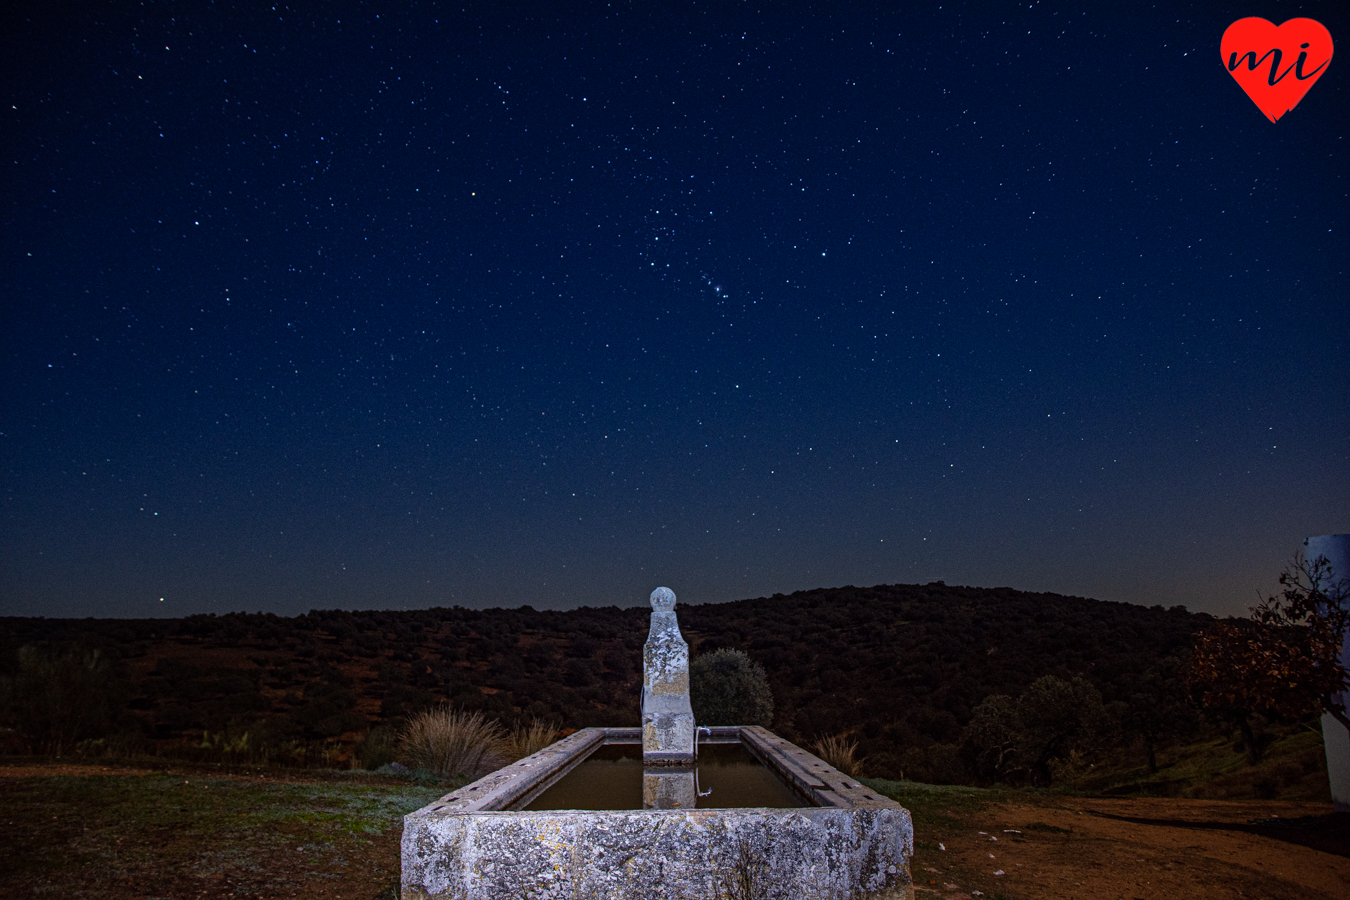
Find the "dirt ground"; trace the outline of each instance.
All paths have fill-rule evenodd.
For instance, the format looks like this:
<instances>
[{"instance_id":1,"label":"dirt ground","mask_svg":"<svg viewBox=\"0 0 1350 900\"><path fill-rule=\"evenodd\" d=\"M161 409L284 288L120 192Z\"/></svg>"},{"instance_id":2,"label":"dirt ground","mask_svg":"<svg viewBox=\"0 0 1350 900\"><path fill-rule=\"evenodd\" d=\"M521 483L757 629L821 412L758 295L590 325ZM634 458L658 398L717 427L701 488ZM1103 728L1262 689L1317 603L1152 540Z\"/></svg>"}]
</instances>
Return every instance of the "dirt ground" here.
<instances>
[{"instance_id":1,"label":"dirt ground","mask_svg":"<svg viewBox=\"0 0 1350 900\"><path fill-rule=\"evenodd\" d=\"M1350 815L1334 815L1328 804L1151 799L1042 798L1030 803L999 803L974 811L959 812L924 836L919 826L913 870L917 896L968 897L978 891L988 898L1073 898L1077 900L1202 900L1245 898L1255 900L1342 900L1350 895Z\"/></svg>"},{"instance_id":2,"label":"dirt ground","mask_svg":"<svg viewBox=\"0 0 1350 900\"><path fill-rule=\"evenodd\" d=\"M913 868L917 898L1143 900L1342 900L1350 895L1350 815L1334 815L1327 804L1159 799L1109 799L1003 793L994 802L968 801L948 810L941 796L925 806L914 805L916 844ZM37 896L219 900L242 897L362 900L397 900L399 837L397 826L378 833L354 833L322 820L289 819L267 826L267 834L211 831L207 799L173 799L178 825L156 822L123 828L90 825L91 817L72 797L70 784L106 784L179 777L184 798L252 788L309 781L302 775L214 774L209 782L198 772L46 764L0 766L0 832L9 874L0 873L0 897ZM64 864L35 867L26 864L38 851L63 853ZM64 795L39 793L40 779L63 775ZM236 794L231 811L259 801L252 795ZM241 844L209 849L201 845L216 842ZM315 784L335 780L316 776Z\"/></svg>"}]
</instances>

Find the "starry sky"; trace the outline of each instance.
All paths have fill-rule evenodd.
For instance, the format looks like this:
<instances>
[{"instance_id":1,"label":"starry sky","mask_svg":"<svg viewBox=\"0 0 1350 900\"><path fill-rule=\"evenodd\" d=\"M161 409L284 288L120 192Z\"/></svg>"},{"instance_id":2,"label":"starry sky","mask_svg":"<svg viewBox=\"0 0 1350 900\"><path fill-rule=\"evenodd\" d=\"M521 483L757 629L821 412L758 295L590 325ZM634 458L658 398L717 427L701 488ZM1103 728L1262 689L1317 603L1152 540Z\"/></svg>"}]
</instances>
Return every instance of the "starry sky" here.
<instances>
[{"instance_id":1,"label":"starry sky","mask_svg":"<svg viewBox=\"0 0 1350 900\"><path fill-rule=\"evenodd\" d=\"M817 587L944 581L1239 614L1259 598L1306 535L1350 531L1348 60L1335 60L1297 108L1272 125L1226 72L1217 51L1224 28L1242 16L1318 18L1338 41L1350 40L1350 12L1343 3L941 3L234 4L199 2L29 3L10 7L0 28L3 264L0 268L0 615L144 617L226 611L639 604L661 583L687 602L721 601Z\"/></svg>"}]
</instances>

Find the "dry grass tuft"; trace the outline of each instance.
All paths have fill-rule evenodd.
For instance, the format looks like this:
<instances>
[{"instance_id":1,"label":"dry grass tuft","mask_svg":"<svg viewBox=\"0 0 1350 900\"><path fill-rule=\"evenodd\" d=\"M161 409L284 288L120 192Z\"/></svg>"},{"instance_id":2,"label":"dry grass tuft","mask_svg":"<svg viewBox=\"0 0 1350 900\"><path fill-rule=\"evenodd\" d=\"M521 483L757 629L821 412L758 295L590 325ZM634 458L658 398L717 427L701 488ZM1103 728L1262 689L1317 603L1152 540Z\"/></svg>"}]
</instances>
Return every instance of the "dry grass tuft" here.
<instances>
[{"instance_id":1,"label":"dry grass tuft","mask_svg":"<svg viewBox=\"0 0 1350 900\"><path fill-rule=\"evenodd\" d=\"M553 743L559 729L555 722L544 720L534 719L527 725L520 725L513 728L503 741L501 749L502 755L511 761L518 760L531 755Z\"/></svg>"},{"instance_id":2,"label":"dry grass tuft","mask_svg":"<svg viewBox=\"0 0 1350 900\"><path fill-rule=\"evenodd\" d=\"M399 746L413 768L428 770L447 778L459 776L472 778L491 766L493 756L506 738L499 723L485 718L480 712L469 713L457 711L447 705L422 712L411 719L400 735Z\"/></svg>"},{"instance_id":3,"label":"dry grass tuft","mask_svg":"<svg viewBox=\"0 0 1350 900\"><path fill-rule=\"evenodd\" d=\"M862 776L865 759L856 757L857 742L848 740L850 735L846 732L820 738L810 746L825 762L851 777L857 778Z\"/></svg>"}]
</instances>

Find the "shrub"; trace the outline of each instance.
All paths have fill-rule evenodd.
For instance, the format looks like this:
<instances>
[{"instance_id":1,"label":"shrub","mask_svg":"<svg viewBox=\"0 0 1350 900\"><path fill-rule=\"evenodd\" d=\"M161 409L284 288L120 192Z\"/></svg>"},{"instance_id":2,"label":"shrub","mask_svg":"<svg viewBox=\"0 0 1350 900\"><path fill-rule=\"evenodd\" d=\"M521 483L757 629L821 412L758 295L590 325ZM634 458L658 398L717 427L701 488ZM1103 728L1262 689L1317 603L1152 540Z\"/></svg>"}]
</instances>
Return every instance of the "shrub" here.
<instances>
[{"instance_id":1,"label":"shrub","mask_svg":"<svg viewBox=\"0 0 1350 900\"><path fill-rule=\"evenodd\" d=\"M476 776L482 770L505 739L501 727L495 720L488 720L479 712L470 713L457 711L447 706L424 711L413 717L400 735L400 749L414 769L425 769L447 778Z\"/></svg>"},{"instance_id":2,"label":"shrub","mask_svg":"<svg viewBox=\"0 0 1350 900\"><path fill-rule=\"evenodd\" d=\"M355 747L355 758L362 769L373 771L395 760L396 736L389 728L377 727L366 733Z\"/></svg>"},{"instance_id":3,"label":"shrub","mask_svg":"<svg viewBox=\"0 0 1350 900\"><path fill-rule=\"evenodd\" d=\"M120 674L110 658L99 650L76 645L48 649L27 645L18 649L15 674L0 680L0 714L29 738L36 749L57 756L74 750L81 741L104 737L110 725L123 688Z\"/></svg>"},{"instance_id":4,"label":"shrub","mask_svg":"<svg viewBox=\"0 0 1350 900\"><path fill-rule=\"evenodd\" d=\"M690 665L690 682L691 700L696 722L701 725L769 725L773 717L773 696L764 670L741 651L723 649L696 657Z\"/></svg>"}]
</instances>

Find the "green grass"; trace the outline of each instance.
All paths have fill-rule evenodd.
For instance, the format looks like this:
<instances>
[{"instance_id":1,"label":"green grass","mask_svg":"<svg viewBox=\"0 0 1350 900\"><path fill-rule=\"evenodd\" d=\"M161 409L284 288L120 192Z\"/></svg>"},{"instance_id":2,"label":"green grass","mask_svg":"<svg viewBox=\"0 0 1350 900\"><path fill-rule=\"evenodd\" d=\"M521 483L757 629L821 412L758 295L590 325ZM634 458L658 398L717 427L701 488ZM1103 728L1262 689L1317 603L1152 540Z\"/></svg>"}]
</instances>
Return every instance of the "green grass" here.
<instances>
[{"instance_id":1,"label":"green grass","mask_svg":"<svg viewBox=\"0 0 1350 900\"><path fill-rule=\"evenodd\" d=\"M1266 726L1272 740L1257 766L1248 765L1244 751L1231 739L1212 739L1167 748L1158 752L1159 772L1149 773L1137 748L1115 751L1077 770L1072 777L1056 782L1051 788L994 788L992 794L976 788L926 785L913 782L863 779L866 783L912 809L972 809L1011 792L1023 795L1151 796L1195 799L1274 800L1330 802L1322 735L1308 723Z\"/></svg>"},{"instance_id":2,"label":"green grass","mask_svg":"<svg viewBox=\"0 0 1350 900\"><path fill-rule=\"evenodd\" d=\"M233 896L292 892L309 878L330 877L362 859L377 840L385 857L398 834L401 817L443 795L448 788L366 778L326 782L258 781L191 775L112 775L88 777L7 778L0 781L0 897L47 893L63 896L176 896L229 886ZM384 880L397 882L397 858Z\"/></svg>"},{"instance_id":3,"label":"green grass","mask_svg":"<svg viewBox=\"0 0 1350 900\"><path fill-rule=\"evenodd\" d=\"M956 786L937 786L905 781L863 778L862 783L897 802L910 811L916 836L923 837L916 844L917 849L937 850L937 842L967 829L966 820L971 814L980 812L989 805L1007 800L1011 795L1009 791Z\"/></svg>"},{"instance_id":4,"label":"green grass","mask_svg":"<svg viewBox=\"0 0 1350 900\"><path fill-rule=\"evenodd\" d=\"M960 814L977 811L992 803L1007 799L1007 790L957 786L930 785L914 782L867 778L860 781L872 789L896 801L910 811L917 830L922 826L956 827Z\"/></svg>"},{"instance_id":5,"label":"green grass","mask_svg":"<svg viewBox=\"0 0 1350 900\"><path fill-rule=\"evenodd\" d=\"M1138 760L1138 754L1116 754L1076 780L1068 789L1081 793L1120 796L1134 795L1207 799L1251 799L1315 801L1330 801L1321 733L1300 725L1280 729L1257 766L1249 766L1243 752L1230 740L1210 740L1172 748L1159 753L1159 772L1150 774Z\"/></svg>"}]
</instances>

